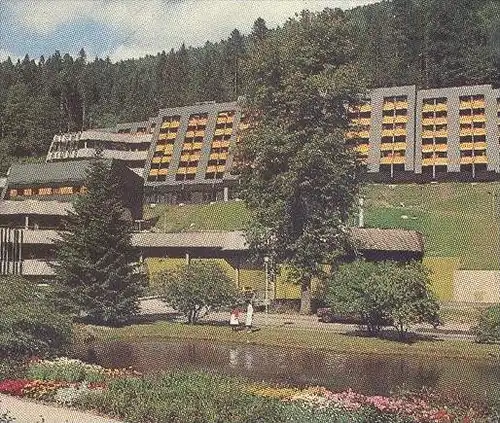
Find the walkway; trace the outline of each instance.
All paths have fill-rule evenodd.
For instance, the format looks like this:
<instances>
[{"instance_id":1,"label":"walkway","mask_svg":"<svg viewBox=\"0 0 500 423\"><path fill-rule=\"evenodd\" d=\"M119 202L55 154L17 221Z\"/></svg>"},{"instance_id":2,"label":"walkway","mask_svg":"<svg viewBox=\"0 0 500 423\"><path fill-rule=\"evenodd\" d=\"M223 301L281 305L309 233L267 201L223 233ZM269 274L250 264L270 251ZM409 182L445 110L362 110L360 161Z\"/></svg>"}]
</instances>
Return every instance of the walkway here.
<instances>
[{"instance_id":1,"label":"walkway","mask_svg":"<svg viewBox=\"0 0 500 423\"><path fill-rule=\"evenodd\" d=\"M38 403L6 395L0 394L0 416L7 410L10 417L14 418L14 423L123 423L116 420L99 416L93 414L65 408Z\"/></svg>"},{"instance_id":2,"label":"walkway","mask_svg":"<svg viewBox=\"0 0 500 423\"><path fill-rule=\"evenodd\" d=\"M284 314L271 313L267 315L264 313L260 312L254 314L254 325L257 327L278 327L290 325L295 328L325 331L337 333L343 333L356 330L358 326L351 324L329 323L318 322L318 318L314 315ZM435 329L430 325L423 324L414 326L413 329L417 334L434 336L444 339L470 340L474 338L470 331L470 324L447 323ZM175 317L175 311L160 300L153 298L150 298L141 300L141 314L146 315L170 315L169 320L184 321L184 317ZM229 313L213 311L201 320L204 321L229 322Z\"/></svg>"}]
</instances>

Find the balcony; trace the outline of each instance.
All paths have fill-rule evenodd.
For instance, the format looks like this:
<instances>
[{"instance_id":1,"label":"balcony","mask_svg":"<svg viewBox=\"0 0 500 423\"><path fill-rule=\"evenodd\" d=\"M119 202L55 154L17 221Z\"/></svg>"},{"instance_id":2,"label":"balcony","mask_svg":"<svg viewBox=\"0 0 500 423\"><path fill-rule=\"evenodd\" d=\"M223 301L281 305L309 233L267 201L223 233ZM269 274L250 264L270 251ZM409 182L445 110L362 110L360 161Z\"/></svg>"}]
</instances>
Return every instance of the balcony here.
<instances>
[{"instance_id":1,"label":"balcony","mask_svg":"<svg viewBox=\"0 0 500 423\"><path fill-rule=\"evenodd\" d=\"M393 137L395 132L395 130L393 129L383 129L382 132L382 137Z\"/></svg>"},{"instance_id":2,"label":"balcony","mask_svg":"<svg viewBox=\"0 0 500 423\"><path fill-rule=\"evenodd\" d=\"M448 149L448 145L446 144L441 143L439 144L435 144L434 147L434 151L439 152L446 152Z\"/></svg>"},{"instance_id":3,"label":"balcony","mask_svg":"<svg viewBox=\"0 0 500 423\"><path fill-rule=\"evenodd\" d=\"M164 156L161 161L162 164L169 163L171 158L170 156Z\"/></svg>"},{"instance_id":4,"label":"balcony","mask_svg":"<svg viewBox=\"0 0 500 423\"><path fill-rule=\"evenodd\" d=\"M156 145L155 150L156 152L160 152L164 151L165 147L165 145Z\"/></svg>"},{"instance_id":5,"label":"balcony","mask_svg":"<svg viewBox=\"0 0 500 423\"><path fill-rule=\"evenodd\" d=\"M405 151L407 146L405 142L395 142L391 145L393 145L393 150L396 151Z\"/></svg>"},{"instance_id":6,"label":"balcony","mask_svg":"<svg viewBox=\"0 0 500 423\"><path fill-rule=\"evenodd\" d=\"M487 148L487 143L485 142L474 142L473 147L474 150L486 150Z\"/></svg>"},{"instance_id":7,"label":"balcony","mask_svg":"<svg viewBox=\"0 0 500 423\"><path fill-rule=\"evenodd\" d=\"M208 166L206 170L206 173L216 173L217 171L217 166L215 165L211 166Z\"/></svg>"},{"instance_id":8,"label":"balcony","mask_svg":"<svg viewBox=\"0 0 500 423\"><path fill-rule=\"evenodd\" d=\"M434 132L434 137L437 138L446 138L448 137L448 133L447 130L438 130Z\"/></svg>"},{"instance_id":9,"label":"balcony","mask_svg":"<svg viewBox=\"0 0 500 423\"><path fill-rule=\"evenodd\" d=\"M228 140L224 140L222 141L213 141L212 146L212 148L225 148L229 147L230 143L230 141Z\"/></svg>"},{"instance_id":10,"label":"balcony","mask_svg":"<svg viewBox=\"0 0 500 423\"><path fill-rule=\"evenodd\" d=\"M406 101L396 101L395 104L395 109L399 109L399 110L403 109L407 109L408 107L408 102Z\"/></svg>"},{"instance_id":11,"label":"balcony","mask_svg":"<svg viewBox=\"0 0 500 423\"><path fill-rule=\"evenodd\" d=\"M393 149L393 143L381 143L380 146L380 151L392 151Z\"/></svg>"},{"instance_id":12,"label":"balcony","mask_svg":"<svg viewBox=\"0 0 500 423\"><path fill-rule=\"evenodd\" d=\"M480 108L484 108L485 106L485 100L483 99L479 100L473 100L472 103L472 107L473 109Z\"/></svg>"},{"instance_id":13,"label":"balcony","mask_svg":"<svg viewBox=\"0 0 500 423\"><path fill-rule=\"evenodd\" d=\"M445 103L439 103L435 105L435 111L447 111L447 104Z\"/></svg>"},{"instance_id":14,"label":"balcony","mask_svg":"<svg viewBox=\"0 0 500 423\"><path fill-rule=\"evenodd\" d=\"M435 124L438 125L446 125L447 123L447 117L436 117L435 120Z\"/></svg>"},{"instance_id":15,"label":"balcony","mask_svg":"<svg viewBox=\"0 0 500 423\"><path fill-rule=\"evenodd\" d=\"M159 157L153 157L152 159L152 163L155 163L156 164L161 162L162 157L161 156Z\"/></svg>"},{"instance_id":16,"label":"balcony","mask_svg":"<svg viewBox=\"0 0 500 423\"><path fill-rule=\"evenodd\" d=\"M464 115L459 117L459 123L462 124L471 124L473 120L472 119L472 115Z\"/></svg>"},{"instance_id":17,"label":"balcony","mask_svg":"<svg viewBox=\"0 0 500 423\"><path fill-rule=\"evenodd\" d=\"M164 155L171 155L173 152L173 145L166 145L164 149Z\"/></svg>"},{"instance_id":18,"label":"balcony","mask_svg":"<svg viewBox=\"0 0 500 423\"><path fill-rule=\"evenodd\" d=\"M432 152L436 150L434 150L434 145L432 144L425 144L427 145L422 145L421 151L424 153Z\"/></svg>"},{"instance_id":19,"label":"balcony","mask_svg":"<svg viewBox=\"0 0 500 423\"><path fill-rule=\"evenodd\" d=\"M195 131L187 131L185 137L186 138L194 138Z\"/></svg>"},{"instance_id":20,"label":"balcony","mask_svg":"<svg viewBox=\"0 0 500 423\"><path fill-rule=\"evenodd\" d=\"M383 124L394 124L395 122L395 116L383 116L382 121Z\"/></svg>"},{"instance_id":21,"label":"balcony","mask_svg":"<svg viewBox=\"0 0 500 423\"><path fill-rule=\"evenodd\" d=\"M435 106L434 104L430 104L424 103L422 105L422 112L432 112L435 110Z\"/></svg>"},{"instance_id":22,"label":"balcony","mask_svg":"<svg viewBox=\"0 0 500 423\"><path fill-rule=\"evenodd\" d=\"M394 136L406 136L407 132L406 129L401 128L397 128L395 129L394 130Z\"/></svg>"},{"instance_id":23,"label":"balcony","mask_svg":"<svg viewBox=\"0 0 500 423\"><path fill-rule=\"evenodd\" d=\"M395 108L395 103L390 101L386 102L384 102L382 109L385 110L394 110Z\"/></svg>"},{"instance_id":24,"label":"balcony","mask_svg":"<svg viewBox=\"0 0 500 423\"><path fill-rule=\"evenodd\" d=\"M167 121L165 122L163 122L161 126L161 129L170 128L170 126L171 122Z\"/></svg>"},{"instance_id":25,"label":"balcony","mask_svg":"<svg viewBox=\"0 0 500 423\"><path fill-rule=\"evenodd\" d=\"M473 150L474 148L474 144L471 142L460 142L459 150L464 151Z\"/></svg>"},{"instance_id":26,"label":"balcony","mask_svg":"<svg viewBox=\"0 0 500 423\"><path fill-rule=\"evenodd\" d=\"M488 163L486 154L481 156L475 156L474 159L474 163L477 164L486 164Z\"/></svg>"},{"instance_id":27,"label":"balcony","mask_svg":"<svg viewBox=\"0 0 500 423\"><path fill-rule=\"evenodd\" d=\"M459 108L459 109L463 110L464 109L471 109L472 105L472 102L470 101L460 101Z\"/></svg>"},{"instance_id":28,"label":"balcony","mask_svg":"<svg viewBox=\"0 0 500 423\"><path fill-rule=\"evenodd\" d=\"M168 171L168 169L167 168L163 168L158 170L158 175L167 175Z\"/></svg>"},{"instance_id":29,"label":"balcony","mask_svg":"<svg viewBox=\"0 0 500 423\"><path fill-rule=\"evenodd\" d=\"M459 135L462 136L471 136L473 133L472 128L463 128L465 129L460 129Z\"/></svg>"},{"instance_id":30,"label":"balcony","mask_svg":"<svg viewBox=\"0 0 500 423\"><path fill-rule=\"evenodd\" d=\"M483 114L478 114L476 115L472 115L472 121L475 122L486 122L486 116Z\"/></svg>"},{"instance_id":31,"label":"balcony","mask_svg":"<svg viewBox=\"0 0 500 423\"><path fill-rule=\"evenodd\" d=\"M356 125L370 125L371 123L371 119L369 118L354 118L356 119L352 119L352 123ZM392 121L391 121L387 123L392 123ZM384 123L386 123L385 120ZM385 116L384 119L386 118Z\"/></svg>"},{"instance_id":32,"label":"balcony","mask_svg":"<svg viewBox=\"0 0 500 423\"><path fill-rule=\"evenodd\" d=\"M245 130L248 129L249 125L248 123L240 123L238 127L240 131L241 130Z\"/></svg>"},{"instance_id":33,"label":"balcony","mask_svg":"<svg viewBox=\"0 0 500 423\"><path fill-rule=\"evenodd\" d=\"M176 121L178 120L170 122L170 128L178 128L180 125L180 121Z\"/></svg>"},{"instance_id":34,"label":"balcony","mask_svg":"<svg viewBox=\"0 0 500 423\"><path fill-rule=\"evenodd\" d=\"M404 164L405 162L405 157L403 156L389 156L385 157L381 157L380 160L380 164Z\"/></svg>"},{"instance_id":35,"label":"balcony","mask_svg":"<svg viewBox=\"0 0 500 423\"><path fill-rule=\"evenodd\" d=\"M422 159L422 166L442 165L447 165L448 163L448 158L444 157L430 157L432 158L428 158Z\"/></svg>"},{"instance_id":36,"label":"balcony","mask_svg":"<svg viewBox=\"0 0 500 423\"><path fill-rule=\"evenodd\" d=\"M191 145L193 145L193 149L196 150L201 150L203 143L201 142L195 142Z\"/></svg>"},{"instance_id":37,"label":"balcony","mask_svg":"<svg viewBox=\"0 0 500 423\"><path fill-rule=\"evenodd\" d=\"M424 130L421 135L422 139L430 139L434 138L434 136L435 132L430 130Z\"/></svg>"},{"instance_id":38,"label":"balcony","mask_svg":"<svg viewBox=\"0 0 500 423\"><path fill-rule=\"evenodd\" d=\"M197 167L195 166L191 166L186 169L186 174L195 174L197 169Z\"/></svg>"},{"instance_id":39,"label":"balcony","mask_svg":"<svg viewBox=\"0 0 500 423\"><path fill-rule=\"evenodd\" d=\"M177 133L175 132L169 132L167 135L166 139L169 140L175 139L177 135Z\"/></svg>"},{"instance_id":40,"label":"balcony","mask_svg":"<svg viewBox=\"0 0 500 423\"><path fill-rule=\"evenodd\" d=\"M149 176L157 176L158 174L158 169L150 169Z\"/></svg>"},{"instance_id":41,"label":"balcony","mask_svg":"<svg viewBox=\"0 0 500 423\"><path fill-rule=\"evenodd\" d=\"M358 132L358 137L361 138L365 139L369 139L369 131L367 130L362 131Z\"/></svg>"},{"instance_id":42,"label":"balcony","mask_svg":"<svg viewBox=\"0 0 500 423\"><path fill-rule=\"evenodd\" d=\"M486 128L473 128L473 135L486 135Z\"/></svg>"},{"instance_id":43,"label":"balcony","mask_svg":"<svg viewBox=\"0 0 500 423\"><path fill-rule=\"evenodd\" d=\"M194 134L195 137L204 137L205 135L205 131L203 130L197 130L199 131L195 131Z\"/></svg>"},{"instance_id":44,"label":"balcony","mask_svg":"<svg viewBox=\"0 0 500 423\"><path fill-rule=\"evenodd\" d=\"M373 109L372 108L370 103L365 103L367 104L361 104L359 107L360 112L369 112Z\"/></svg>"},{"instance_id":45,"label":"balcony","mask_svg":"<svg viewBox=\"0 0 500 423\"><path fill-rule=\"evenodd\" d=\"M355 151L356 151L360 154L367 154L369 150L369 145L367 144L361 144L355 147Z\"/></svg>"},{"instance_id":46,"label":"balcony","mask_svg":"<svg viewBox=\"0 0 500 423\"><path fill-rule=\"evenodd\" d=\"M234 132L233 131L232 127L229 127L224 130L224 135L230 135Z\"/></svg>"},{"instance_id":47,"label":"balcony","mask_svg":"<svg viewBox=\"0 0 500 423\"><path fill-rule=\"evenodd\" d=\"M214 131L214 136L219 136L224 135L224 128L219 128Z\"/></svg>"}]
</instances>

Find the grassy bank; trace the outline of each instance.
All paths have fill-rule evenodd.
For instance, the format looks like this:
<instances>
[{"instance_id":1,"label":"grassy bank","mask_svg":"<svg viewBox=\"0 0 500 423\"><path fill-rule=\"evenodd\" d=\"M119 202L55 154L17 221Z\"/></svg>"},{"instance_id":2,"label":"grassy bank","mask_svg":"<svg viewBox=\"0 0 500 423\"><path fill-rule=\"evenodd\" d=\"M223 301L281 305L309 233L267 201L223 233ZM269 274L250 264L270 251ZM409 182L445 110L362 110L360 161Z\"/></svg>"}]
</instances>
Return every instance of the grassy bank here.
<instances>
[{"instance_id":1,"label":"grassy bank","mask_svg":"<svg viewBox=\"0 0 500 423\"><path fill-rule=\"evenodd\" d=\"M232 332L229 327L206 325L189 325L178 323L160 322L149 324L143 324L133 325L121 328L96 328L95 332L98 341L122 340L136 341L165 339L200 340L234 343L248 343L267 346L275 346L283 348L304 348L308 349L353 354L390 355L474 359L487 359L498 354L498 345L475 344L471 341L451 340L418 340L412 343L401 343L396 341L364 337L348 334L333 333L327 330L301 329L289 327L265 327L258 331L248 334L244 332Z\"/></svg>"}]
</instances>

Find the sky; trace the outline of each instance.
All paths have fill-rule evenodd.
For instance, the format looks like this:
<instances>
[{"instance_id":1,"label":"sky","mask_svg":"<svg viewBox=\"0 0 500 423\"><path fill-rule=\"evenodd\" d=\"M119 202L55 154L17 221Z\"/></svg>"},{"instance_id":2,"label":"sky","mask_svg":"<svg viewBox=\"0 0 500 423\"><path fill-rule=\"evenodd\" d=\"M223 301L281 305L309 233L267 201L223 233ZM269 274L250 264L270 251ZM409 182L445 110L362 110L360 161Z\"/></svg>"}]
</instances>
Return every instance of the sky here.
<instances>
[{"instance_id":1,"label":"sky","mask_svg":"<svg viewBox=\"0 0 500 423\"><path fill-rule=\"evenodd\" d=\"M138 57L179 48L182 43L194 47L203 45L206 41L217 42L228 37L234 27L244 34L250 33L253 22L259 17L263 17L269 29L282 24L290 17L304 9L319 11L327 7L347 9L375 2L374 0L148 0L0 0L0 60L5 60L9 55L14 61L27 55L37 60L41 55L48 56L56 50L75 56L83 46L89 58L109 56L112 61Z\"/></svg>"}]
</instances>

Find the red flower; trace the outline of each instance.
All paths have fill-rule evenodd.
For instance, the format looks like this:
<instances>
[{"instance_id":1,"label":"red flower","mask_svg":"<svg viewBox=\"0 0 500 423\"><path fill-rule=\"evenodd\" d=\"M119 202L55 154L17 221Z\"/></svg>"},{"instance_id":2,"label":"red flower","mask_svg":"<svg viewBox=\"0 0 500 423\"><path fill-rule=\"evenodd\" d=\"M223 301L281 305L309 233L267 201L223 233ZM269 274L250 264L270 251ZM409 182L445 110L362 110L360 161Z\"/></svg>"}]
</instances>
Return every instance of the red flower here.
<instances>
[{"instance_id":1,"label":"red flower","mask_svg":"<svg viewBox=\"0 0 500 423\"><path fill-rule=\"evenodd\" d=\"M30 381L28 380L20 379L12 380L8 379L0 382L0 392L16 396L23 396L23 390Z\"/></svg>"}]
</instances>

